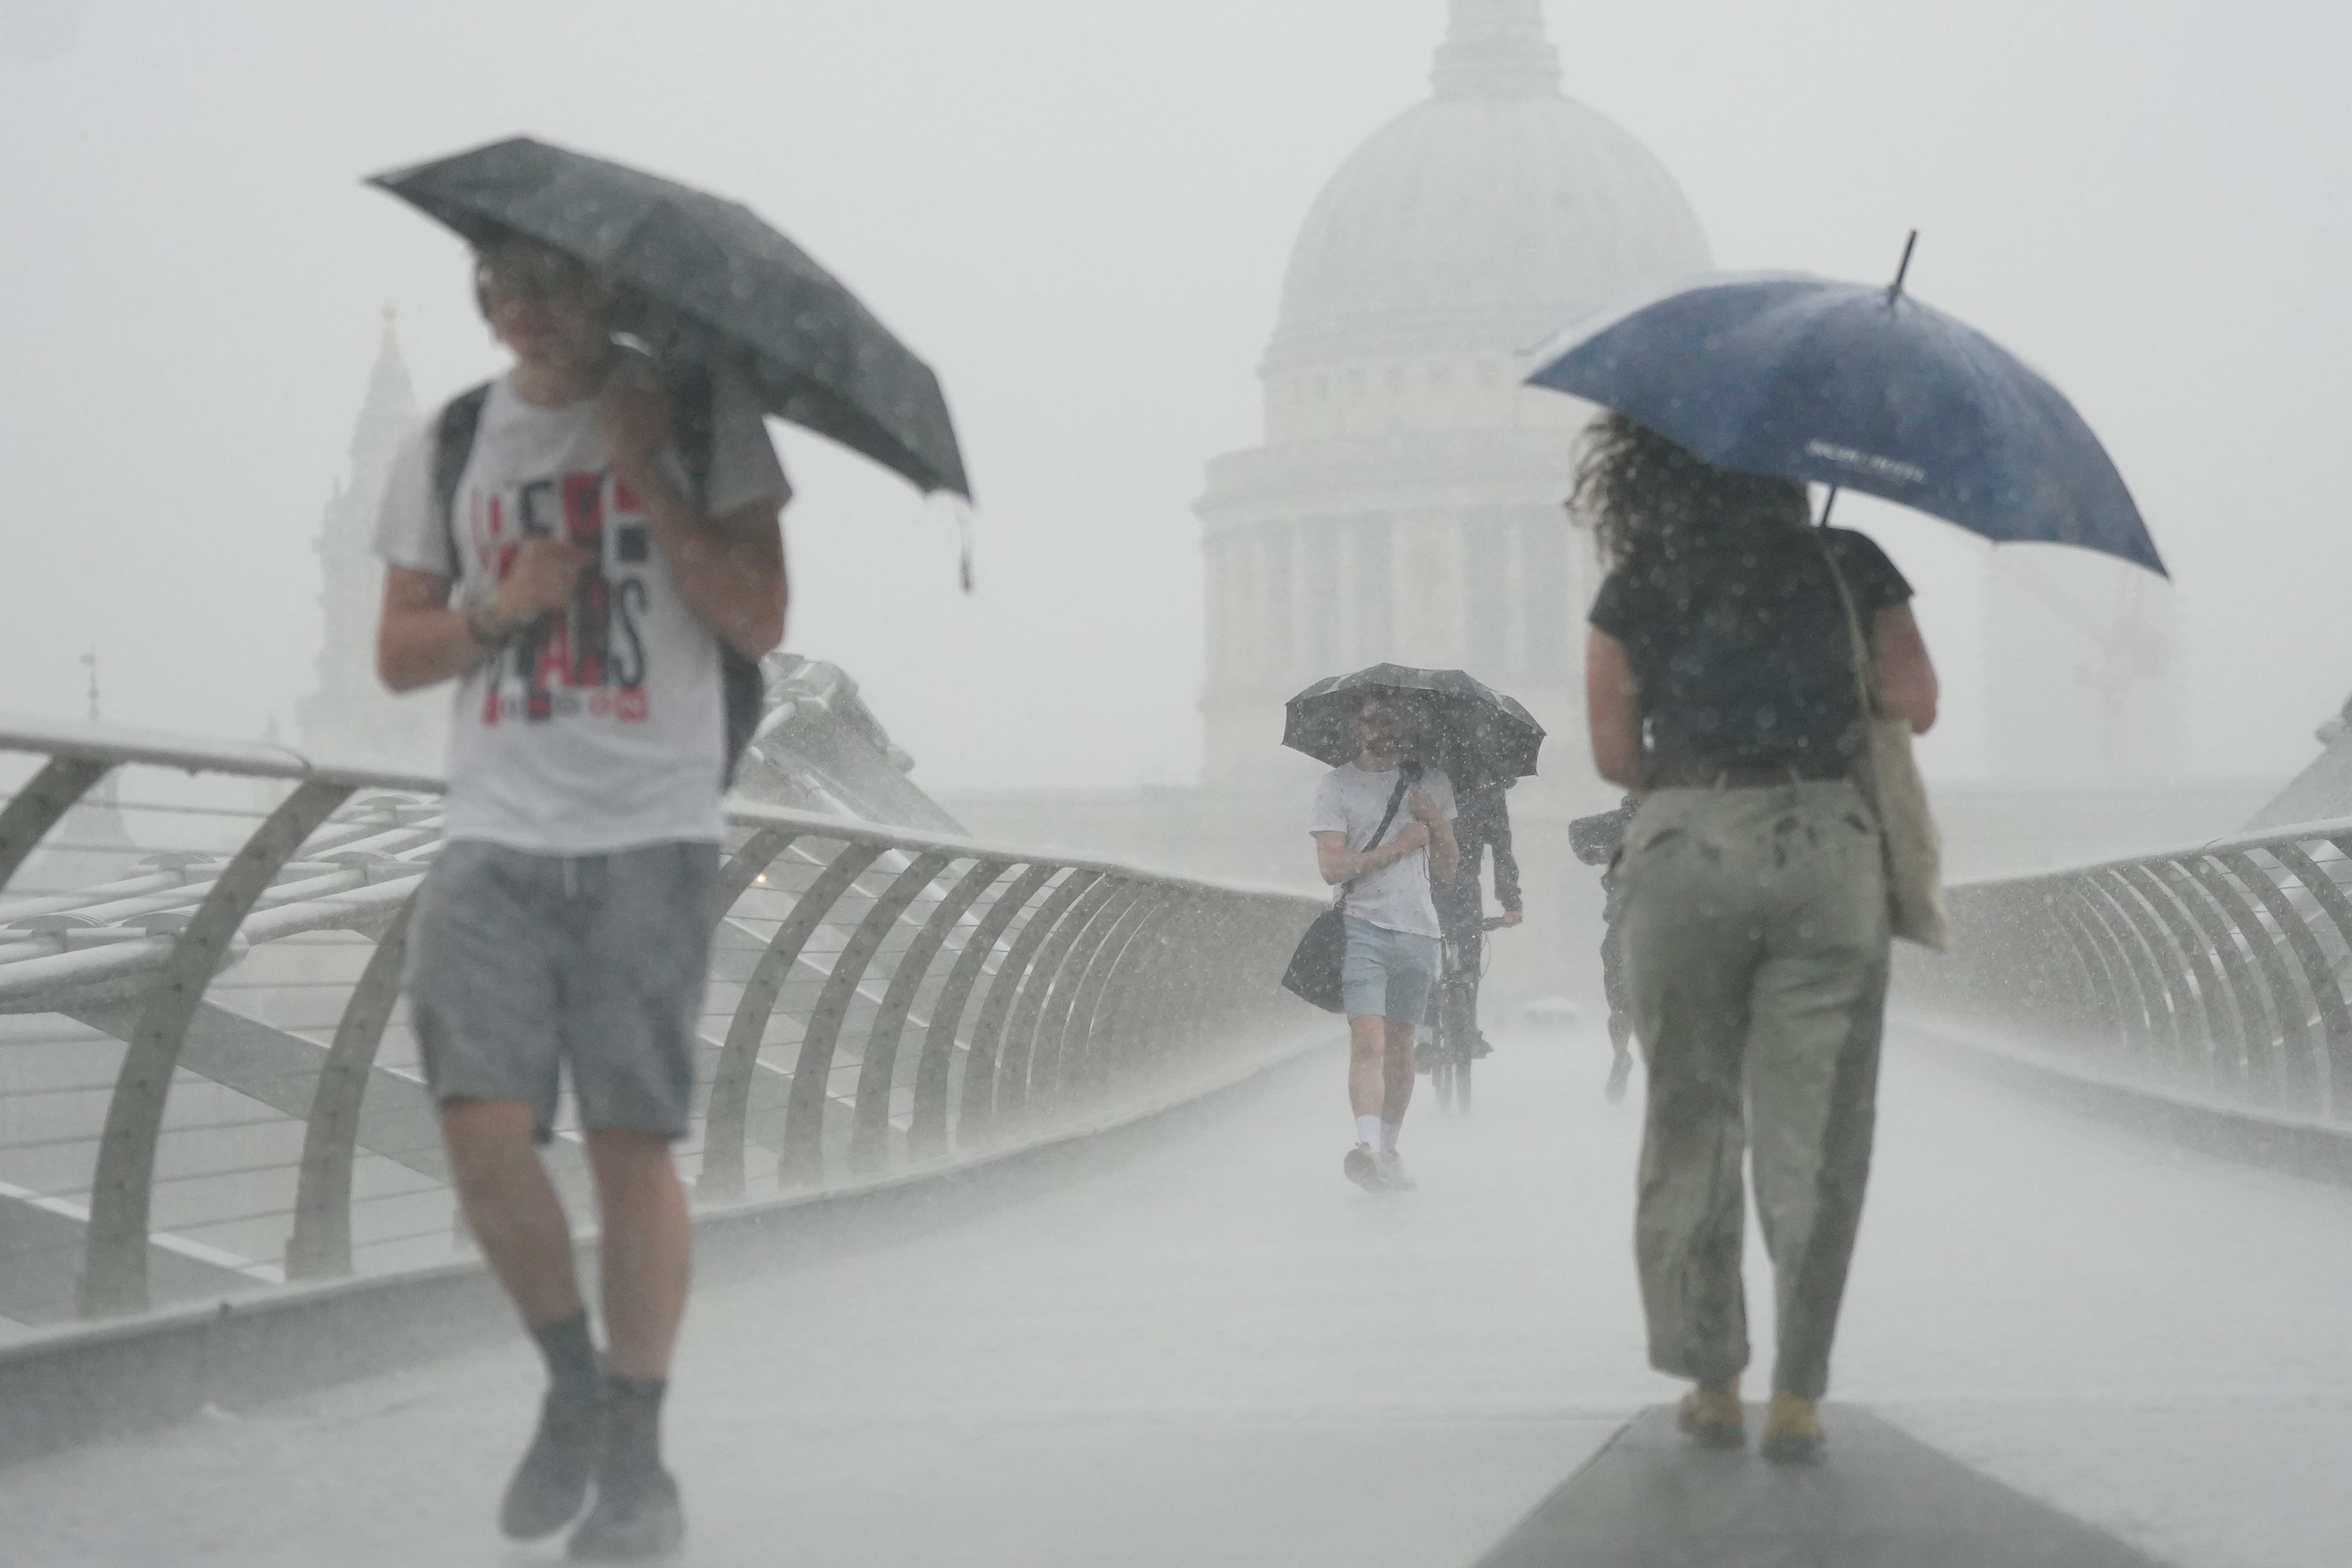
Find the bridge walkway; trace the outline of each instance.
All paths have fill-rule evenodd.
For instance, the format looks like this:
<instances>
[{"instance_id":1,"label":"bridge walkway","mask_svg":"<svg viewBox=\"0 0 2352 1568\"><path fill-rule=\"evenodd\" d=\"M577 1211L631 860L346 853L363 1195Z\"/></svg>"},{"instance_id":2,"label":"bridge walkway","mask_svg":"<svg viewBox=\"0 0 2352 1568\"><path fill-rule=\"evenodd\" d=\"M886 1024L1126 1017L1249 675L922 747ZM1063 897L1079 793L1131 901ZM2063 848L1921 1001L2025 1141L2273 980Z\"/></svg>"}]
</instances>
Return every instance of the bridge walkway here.
<instances>
[{"instance_id":1,"label":"bridge walkway","mask_svg":"<svg viewBox=\"0 0 2352 1568\"><path fill-rule=\"evenodd\" d=\"M1280 1566L1806 1560L1778 1537L1691 1545L1689 1476L1664 1487L1610 1485L1676 1388L1645 1369L1628 1247L1638 1093L1613 1109L1600 1095L1606 1049L1588 1035L1506 1035L1466 1119L1418 1111L1408 1142L1423 1190L1374 1200L1339 1181L1339 1058L1320 1051L1112 1145L1069 1182L926 1236L708 1290L696 1301L677 1375L670 1452L688 1490L691 1564ZM1847 1474L1881 1473L1878 1553L1837 1561L2013 1563L2026 1526L2057 1531L2079 1563L2157 1560L2201 1568L2318 1568L2351 1559L2352 1193L2192 1155L2017 1095L1915 1037L1890 1049L1877 1173L1841 1343L1835 1398L1868 1410L1842 1427ZM558 1554L499 1542L488 1520L540 1377L521 1342L0 1472L0 1532L16 1564L521 1563ZM1901 1541L1940 1505L1971 1530L1981 1556L1932 1556ZM1714 1495L1772 1491L1749 1456ZM1769 1297L1752 1266L1758 1342L1769 1342ZM1590 1555L1601 1539L1640 1543L1637 1555Z\"/></svg>"}]
</instances>

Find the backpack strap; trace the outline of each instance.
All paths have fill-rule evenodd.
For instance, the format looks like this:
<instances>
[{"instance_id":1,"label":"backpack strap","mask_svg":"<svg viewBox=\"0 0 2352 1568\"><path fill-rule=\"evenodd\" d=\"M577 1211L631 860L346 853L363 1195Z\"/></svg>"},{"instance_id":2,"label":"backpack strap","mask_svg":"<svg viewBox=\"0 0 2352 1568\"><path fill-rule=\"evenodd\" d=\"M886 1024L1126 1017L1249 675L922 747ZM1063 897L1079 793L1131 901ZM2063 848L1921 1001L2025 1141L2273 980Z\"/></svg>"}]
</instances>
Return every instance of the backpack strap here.
<instances>
[{"instance_id":1,"label":"backpack strap","mask_svg":"<svg viewBox=\"0 0 2352 1568\"><path fill-rule=\"evenodd\" d=\"M704 503L715 449L715 382L709 368L698 358L682 355L664 367L664 385L671 428L671 439L683 461L691 497L698 507Z\"/></svg>"},{"instance_id":2,"label":"backpack strap","mask_svg":"<svg viewBox=\"0 0 2352 1568\"><path fill-rule=\"evenodd\" d=\"M698 507L707 506L707 489L716 447L716 381L708 363L694 356L680 356L665 367L665 388L674 443L685 466L691 497ZM765 681L758 660L746 657L721 637L719 642L724 729L723 787L731 787L740 764L765 712Z\"/></svg>"},{"instance_id":3,"label":"backpack strap","mask_svg":"<svg viewBox=\"0 0 2352 1568\"><path fill-rule=\"evenodd\" d=\"M433 488L451 568L452 588L463 574L464 558L460 552L454 518L457 493L470 458L491 383L485 382L457 395L443 407L436 420L432 471Z\"/></svg>"}]
</instances>

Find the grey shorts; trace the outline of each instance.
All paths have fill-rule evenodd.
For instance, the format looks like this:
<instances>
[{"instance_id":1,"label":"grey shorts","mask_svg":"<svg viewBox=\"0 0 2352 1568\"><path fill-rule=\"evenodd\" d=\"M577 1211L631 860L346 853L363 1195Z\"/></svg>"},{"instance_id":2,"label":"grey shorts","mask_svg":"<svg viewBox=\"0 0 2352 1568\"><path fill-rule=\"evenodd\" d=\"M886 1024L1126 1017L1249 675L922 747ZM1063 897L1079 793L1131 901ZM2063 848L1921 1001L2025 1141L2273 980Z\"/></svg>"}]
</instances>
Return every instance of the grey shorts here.
<instances>
[{"instance_id":1,"label":"grey shorts","mask_svg":"<svg viewBox=\"0 0 2352 1568\"><path fill-rule=\"evenodd\" d=\"M1441 945L1437 937L1393 931L1351 916L1343 918L1346 938L1341 979L1343 1010L1348 1017L1381 1016L1394 1021L1417 1024L1424 1017L1440 967Z\"/></svg>"},{"instance_id":2,"label":"grey shorts","mask_svg":"<svg viewBox=\"0 0 2352 1568\"><path fill-rule=\"evenodd\" d=\"M568 1068L584 1130L625 1129L676 1139L688 1131L697 1037L712 928L709 907L718 879L718 846L709 843L666 843L605 854L572 857L535 854L472 839L446 843L426 876L411 938L407 984L427 1082L437 1105L458 1100L529 1102L536 1110L539 1139L551 1137L562 1072Z\"/></svg>"}]
</instances>

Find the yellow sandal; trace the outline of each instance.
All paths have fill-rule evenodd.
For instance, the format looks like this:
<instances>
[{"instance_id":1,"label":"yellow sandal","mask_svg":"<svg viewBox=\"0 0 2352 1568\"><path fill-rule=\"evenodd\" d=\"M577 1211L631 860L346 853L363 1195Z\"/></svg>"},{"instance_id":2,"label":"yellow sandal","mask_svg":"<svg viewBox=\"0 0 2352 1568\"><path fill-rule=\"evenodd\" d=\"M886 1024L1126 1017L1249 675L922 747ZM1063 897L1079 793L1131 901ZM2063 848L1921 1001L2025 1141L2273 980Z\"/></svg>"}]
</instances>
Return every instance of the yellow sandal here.
<instances>
[{"instance_id":1,"label":"yellow sandal","mask_svg":"<svg viewBox=\"0 0 2352 1568\"><path fill-rule=\"evenodd\" d=\"M1739 1397L1737 1378L1719 1384L1698 1384L1684 1396L1678 1408L1677 1422L1680 1430L1705 1447L1728 1448L1741 1446L1746 1439L1744 1412Z\"/></svg>"},{"instance_id":2,"label":"yellow sandal","mask_svg":"<svg viewBox=\"0 0 2352 1568\"><path fill-rule=\"evenodd\" d=\"M1768 1461L1788 1464L1812 1464L1820 1459L1825 1440L1816 1401L1777 1391L1771 1397L1765 1433L1758 1451Z\"/></svg>"}]
</instances>

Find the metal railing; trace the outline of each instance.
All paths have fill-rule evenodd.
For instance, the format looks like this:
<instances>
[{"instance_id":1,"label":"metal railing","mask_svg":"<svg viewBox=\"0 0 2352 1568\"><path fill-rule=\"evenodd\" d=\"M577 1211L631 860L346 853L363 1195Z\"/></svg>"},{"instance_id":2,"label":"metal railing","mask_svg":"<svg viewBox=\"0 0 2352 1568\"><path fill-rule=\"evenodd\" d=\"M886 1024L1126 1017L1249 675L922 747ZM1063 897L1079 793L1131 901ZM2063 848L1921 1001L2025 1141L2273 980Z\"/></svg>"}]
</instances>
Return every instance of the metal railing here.
<instances>
[{"instance_id":1,"label":"metal railing","mask_svg":"<svg viewBox=\"0 0 2352 1568\"><path fill-rule=\"evenodd\" d=\"M1907 963L1903 986L1910 1002L1991 1024L2075 1068L2224 1107L2339 1128L2352 1126L2352 1011L2346 994L2352 921L2352 819L2249 834L2196 847L2037 875L1958 885L1948 892L1956 936L1949 958Z\"/></svg>"},{"instance_id":2,"label":"metal railing","mask_svg":"<svg viewBox=\"0 0 2352 1568\"><path fill-rule=\"evenodd\" d=\"M399 984L414 899L441 837L438 780L322 766L276 748L219 747L85 725L0 724L0 754L16 753L25 774L0 810L0 1316L23 1323L140 1311L158 1302L444 1261L463 1240ZM692 1130L679 1149L699 1206L729 1205L938 1168L1190 1096L1277 1057L1318 1020L1276 988L1289 947L1320 906L1299 896L734 803L723 865ZM550 1154L559 1185L576 1194L585 1183L576 1127L565 1120ZM23 879L37 855L87 872Z\"/></svg>"}]
</instances>

